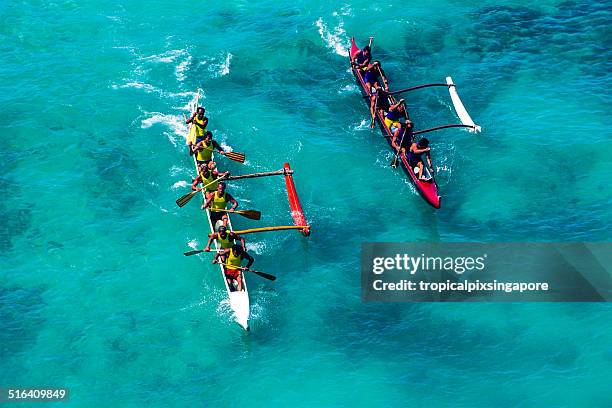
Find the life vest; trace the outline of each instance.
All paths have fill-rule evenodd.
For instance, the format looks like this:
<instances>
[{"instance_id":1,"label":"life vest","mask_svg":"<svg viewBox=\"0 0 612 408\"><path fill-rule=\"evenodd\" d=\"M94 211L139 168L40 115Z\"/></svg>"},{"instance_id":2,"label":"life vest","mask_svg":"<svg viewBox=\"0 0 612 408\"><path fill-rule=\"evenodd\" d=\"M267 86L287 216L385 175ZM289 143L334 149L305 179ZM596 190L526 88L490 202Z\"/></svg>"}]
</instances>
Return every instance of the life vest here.
<instances>
[{"instance_id":1,"label":"life vest","mask_svg":"<svg viewBox=\"0 0 612 408\"><path fill-rule=\"evenodd\" d=\"M209 145L205 143L207 142L203 142L204 149L201 150L197 152L196 160L200 161L209 161L212 159L213 149L213 144L212 139Z\"/></svg>"},{"instance_id":2,"label":"life vest","mask_svg":"<svg viewBox=\"0 0 612 408\"><path fill-rule=\"evenodd\" d=\"M222 197L218 197L218 192L215 192L214 195L213 200L211 204L212 209L226 209L227 203L228 202L227 197L227 192L224 192Z\"/></svg>"},{"instance_id":3,"label":"life vest","mask_svg":"<svg viewBox=\"0 0 612 408\"><path fill-rule=\"evenodd\" d=\"M216 180L216 178L213 174L213 172L209 170L208 173L208 177L205 177L203 172L200 172L200 176L202 181L202 185L204 186L210 183L213 183L204 188L208 192L216 191L218 187L218 181L214 181Z\"/></svg>"},{"instance_id":4,"label":"life vest","mask_svg":"<svg viewBox=\"0 0 612 408\"><path fill-rule=\"evenodd\" d=\"M199 137L203 137L206 130L206 128L201 128L201 127L194 124L193 126L195 129L194 133L196 138ZM204 126L205 120L205 116L200 120L197 115L194 118L194 122L200 124L198 125Z\"/></svg>"},{"instance_id":5,"label":"life vest","mask_svg":"<svg viewBox=\"0 0 612 408\"><path fill-rule=\"evenodd\" d=\"M234 240L230 235L230 233L226 231L226 237L224 238L223 239L219 233L217 233L217 240L221 247L221 248L225 249L230 248L233 246Z\"/></svg>"},{"instance_id":6,"label":"life vest","mask_svg":"<svg viewBox=\"0 0 612 408\"><path fill-rule=\"evenodd\" d=\"M236 256L234 253L233 249L230 249L227 259L226 263L231 270L232 265L234 267L239 267L241 266L242 256Z\"/></svg>"}]
</instances>

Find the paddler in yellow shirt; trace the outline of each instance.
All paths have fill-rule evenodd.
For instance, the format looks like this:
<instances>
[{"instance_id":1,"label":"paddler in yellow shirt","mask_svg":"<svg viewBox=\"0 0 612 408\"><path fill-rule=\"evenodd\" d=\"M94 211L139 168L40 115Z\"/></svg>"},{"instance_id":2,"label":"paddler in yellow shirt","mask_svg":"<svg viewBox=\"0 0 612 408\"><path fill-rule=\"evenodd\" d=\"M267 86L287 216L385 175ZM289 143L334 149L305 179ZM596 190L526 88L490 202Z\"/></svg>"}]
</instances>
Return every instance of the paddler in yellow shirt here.
<instances>
[{"instance_id":1,"label":"paddler in yellow shirt","mask_svg":"<svg viewBox=\"0 0 612 408\"><path fill-rule=\"evenodd\" d=\"M198 176L193 180L192 185L192 190L196 190L199 183L202 183L202 186L206 186L204 189L206 198L213 194L217 190L219 181L221 177L226 177L231 174L228 172L221 173L217 171L216 167L216 163L214 161L210 161L207 163L202 163L198 165Z\"/></svg>"},{"instance_id":2,"label":"paddler in yellow shirt","mask_svg":"<svg viewBox=\"0 0 612 408\"><path fill-rule=\"evenodd\" d=\"M190 148L190 153L191 155L192 146L196 145L196 140L198 137L203 138L208 124L208 119L205 115L205 107L198 107L196 111L192 114L190 118L185 121L187 125L194 123L189 133L187 143Z\"/></svg>"},{"instance_id":3,"label":"paddler in yellow shirt","mask_svg":"<svg viewBox=\"0 0 612 408\"><path fill-rule=\"evenodd\" d=\"M232 212L238 207L238 203L230 194L225 191L227 185L223 182L219 182L216 192L212 194L207 198L206 202L202 207L202 209L210 208L211 212L210 214L211 222L214 228L217 221L222 220L224 225L226 228L229 219L226 211L215 211L215 209L224 210L226 209L228 203L232 203L232 207L227 211Z\"/></svg>"},{"instance_id":4,"label":"paddler in yellow shirt","mask_svg":"<svg viewBox=\"0 0 612 408\"><path fill-rule=\"evenodd\" d=\"M203 251L210 252L210 248L212 241L216 239L221 249L226 249L230 248L234 245L236 241L239 241L242 246L244 250L246 250L244 238L233 231L228 231L225 226L220 226L217 233L213 233L209 238L208 242Z\"/></svg>"},{"instance_id":5,"label":"paddler in yellow shirt","mask_svg":"<svg viewBox=\"0 0 612 408\"><path fill-rule=\"evenodd\" d=\"M206 131L202 138L196 138L196 143L192 145L191 154L196 154L196 159L198 164L202 163L206 163L212 160L213 149L215 149L222 154L224 153L222 147L214 140L211 138L213 137L212 132Z\"/></svg>"},{"instance_id":6,"label":"paddler in yellow shirt","mask_svg":"<svg viewBox=\"0 0 612 408\"><path fill-rule=\"evenodd\" d=\"M254 261L253 257L246 252L241 245L235 244L230 248L219 251L215 256L212 262L215 263L219 263L219 257L223 260L223 264L225 264L225 274L229 287L233 289L233 290L242 291L242 269L241 264L244 259L248 260L246 268L250 268ZM238 284L234 288L234 280Z\"/></svg>"}]
</instances>

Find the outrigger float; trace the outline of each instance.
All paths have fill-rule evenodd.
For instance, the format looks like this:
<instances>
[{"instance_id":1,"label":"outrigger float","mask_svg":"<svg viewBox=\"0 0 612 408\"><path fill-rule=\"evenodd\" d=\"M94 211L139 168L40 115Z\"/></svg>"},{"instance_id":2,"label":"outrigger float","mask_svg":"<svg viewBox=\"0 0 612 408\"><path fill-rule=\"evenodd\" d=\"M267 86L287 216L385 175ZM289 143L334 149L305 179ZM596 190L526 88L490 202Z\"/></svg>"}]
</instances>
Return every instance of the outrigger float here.
<instances>
[{"instance_id":1,"label":"outrigger float","mask_svg":"<svg viewBox=\"0 0 612 408\"><path fill-rule=\"evenodd\" d=\"M375 117L382 133L385 139L394 152L401 163L403 169L417 190L424 200L436 209L440 208L441 203L441 199L438 186L435 180L435 176L424 165L424 169L428 174L428 180L421 180L418 178L409 162L405 152L397 153L392 145L393 134L389 128L385 123L385 112L381 109L377 109ZM436 83L420 85L396 91L389 92L389 104L392 105L397 102L392 95L424 88L440 86L447 87L458 117L462 122L459 124L449 124L418 131L413 131L412 136L448 128L461 127L466 128L475 133L481 131L481 127L475 124L469 115L457 93L455 85L450 76L446 78L446 83ZM365 82L361 71L351 64L351 69L362 95L369 107L369 100L372 94ZM349 64L353 58L360 50L352 37L349 55ZM406 107L406 113L407 119L410 118Z\"/></svg>"},{"instance_id":2,"label":"outrigger float","mask_svg":"<svg viewBox=\"0 0 612 408\"><path fill-rule=\"evenodd\" d=\"M282 169L276 171L230 176L222 179L226 181L278 175L284 175L292 217L295 225L291 226L276 226L256 228L238 231L234 230L231 220L228 220L227 229L239 235L269 231L288 230L298 230L305 236L310 235L310 227L307 222L298 197L292 175L294 171L290 167L289 163L285 163ZM225 274L225 268L224 264L219 264L221 276L225 286L230 307L233 312L235 321L244 329L249 331L250 307L250 300L246 280L242 272L242 290L238 291L234 286L229 284ZM217 221L216 225L212 225L211 212L207 207L205 211L211 233L206 238L216 232L223 221ZM199 189L186 194L177 200L178 207L183 207L197 193ZM245 271L252 272L270 280L276 280L274 276L262 272L241 268ZM190 107L194 113L199 106L200 91L196 97ZM204 252L203 250L185 251L186 256L193 255ZM214 239L215 249L210 252L218 252L221 248L220 244ZM186 140L190 140L191 132L195 131L195 127L190 123L189 130L190 134ZM197 162L194 154L194 163L197 176L198 172ZM202 187L201 192L204 200L206 199L205 191ZM239 209L235 212L240 214Z\"/></svg>"}]
</instances>

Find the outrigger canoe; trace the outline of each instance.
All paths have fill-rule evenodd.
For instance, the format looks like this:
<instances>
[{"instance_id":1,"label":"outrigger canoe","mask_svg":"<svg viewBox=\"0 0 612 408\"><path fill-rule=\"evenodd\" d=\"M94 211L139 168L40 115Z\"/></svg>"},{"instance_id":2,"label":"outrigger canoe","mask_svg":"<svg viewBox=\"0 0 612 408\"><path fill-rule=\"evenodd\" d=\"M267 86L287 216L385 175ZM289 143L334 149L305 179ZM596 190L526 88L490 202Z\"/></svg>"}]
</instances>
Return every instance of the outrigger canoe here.
<instances>
[{"instance_id":1,"label":"outrigger canoe","mask_svg":"<svg viewBox=\"0 0 612 408\"><path fill-rule=\"evenodd\" d=\"M401 153L398 158L404 171L408 176L414 185L419 194L431 205L435 208L440 208L440 203L441 199L438 193L438 185L432 177L427 181L419 180L417 175L414 172L408 161L407 154ZM369 109L369 100L372 95L365 83L360 70L355 67L351 67L353 74ZM392 145L392 141L393 135L390 129L385 124L383 113L378 109L376 113L378 124L387 142L394 152L396 152ZM360 50L355 43L354 37L352 39L350 54L350 58L353 58L356 53ZM391 94L389 97L389 105L397 103Z\"/></svg>"},{"instance_id":2,"label":"outrigger canoe","mask_svg":"<svg viewBox=\"0 0 612 408\"><path fill-rule=\"evenodd\" d=\"M425 201L436 209L440 208L441 202L438 186L433 176L424 165L424 169L428 174L429 180L419 180L408 160L407 155L403 152L398 155L402 168ZM443 86L448 87L454 107L462 123L439 126L434 128L413 132L414 135L436 130L453 127L463 127L468 128L475 132L479 132L481 128L474 123L460 100L451 77L446 77L446 83L426 84L394 92L395 93L406 92L432 86ZM361 93L369 109L370 98L372 95L362 76L362 71L351 65L351 69ZM391 131L386 125L384 119L384 111L376 110L376 120L385 139L394 152L396 152L392 145L392 141L393 135ZM349 63L355 55L360 50L352 37L349 55ZM395 104L396 101L393 95L389 95L389 104ZM408 111L406 106L407 117L409 117Z\"/></svg>"},{"instance_id":3,"label":"outrigger canoe","mask_svg":"<svg viewBox=\"0 0 612 408\"><path fill-rule=\"evenodd\" d=\"M236 322L243 328L248 331L249 329L250 305L247 283L245 278L245 274L241 271L242 277L242 286L243 290L239 291L235 290L228 283L225 275L224 266L219 265L221 276L225 286L231 310L233 311ZM212 234L217 231L222 222L218 221L216 226L212 226L211 213L207 208L205 212L208 219L208 225ZM197 111L199 96L194 101L191 112ZM222 249L217 240L213 240L215 247L215 251ZM196 174L198 174L198 170L196 156L193 155ZM230 219L227 225L228 231L234 231ZM193 125L190 125L189 131L194 132ZM205 194L205 190L202 190L202 196L205 201Z\"/></svg>"},{"instance_id":4,"label":"outrigger canoe","mask_svg":"<svg viewBox=\"0 0 612 408\"><path fill-rule=\"evenodd\" d=\"M299 230L303 236L310 236L310 226L307 222L297 194L293 178L294 171L290 168L289 163L285 163L282 170L228 176L226 180L232 180L279 175L284 176L291 213L295 226L273 226L234 231L240 235L269 231L290 230ZM244 272L241 273L243 285L240 291L227 282L223 265L219 265L222 279L224 283L230 307L233 312L235 321L245 330L249 331L250 304L248 291ZM176 202L179 207L183 207L188 202L197 194L197 190L183 195ZM211 235L217 231L223 221L217 221L216 225L212 225L210 209L205 210ZM251 272L269 280L276 280L275 276L259 271L247 269ZM192 112L197 110L200 95L199 90L196 98L189 106ZM191 124L189 128L188 140L196 140L192 133L196 130ZM185 251L184 256L194 255L205 251L203 250ZM230 159L244 163L244 153L241 159L236 160L236 152L233 159L226 153ZM219 251L221 248L218 242L214 239L215 251ZM230 232L234 230L230 219L227 225ZM194 163L197 175L198 171L196 157L194 155ZM205 200L205 189L202 189L202 196ZM250 211L258 213L257 220L262 215L257 211ZM242 214L250 210L242 210Z\"/></svg>"}]
</instances>

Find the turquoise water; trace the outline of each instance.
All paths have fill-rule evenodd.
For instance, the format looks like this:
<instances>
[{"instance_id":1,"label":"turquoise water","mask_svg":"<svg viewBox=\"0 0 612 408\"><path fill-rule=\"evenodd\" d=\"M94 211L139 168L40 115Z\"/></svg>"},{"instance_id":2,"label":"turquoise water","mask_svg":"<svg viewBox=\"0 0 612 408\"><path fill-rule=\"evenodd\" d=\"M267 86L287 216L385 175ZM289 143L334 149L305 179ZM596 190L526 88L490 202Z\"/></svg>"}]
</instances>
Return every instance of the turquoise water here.
<instances>
[{"instance_id":1,"label":"turquoise water","mask_svg":"<svg viewBox=\"0 0 612 408\"><path fill-rule=\"evenodd\" d=\"M72 406L286 406L371 406L385 401L390 406L611 406L607 385L612 361L611 307L604 304L363 304L360 299L358 259L361 241L609 241L612 236L612 140L610 130L610 5L584 1L429 2L415 5L359 1L349 3L269 1L135 3L89 1L7 2L0 5L0 130L0 386L69 386ZM188 189L193 171L184 146L182 112L201 87L213 132L221 142L247 154L246 165L220 160L220 165L236 173L279 169L286 160L294 167L296 186L314 234L306 240L294 232L252 236L248 243L258 269L279 276L274 283L250 275L252 330L248 335L232 322L220 276L207 257L184 257L181 252L203 244L207 224L195 202L179 210L173 202ZM362 44L374 34L373 49L395 88L453 78L470 113L483 130L479 136L457 129L431 135L443 207L434 211L417 194L401 172L390 168L391 153L377 131L369 130L367 112L347 66L346 51L352 34ZM263 211L262 222L234 218L235 228L292 223L281 177L234 182L230 189L244 207ZM447 93L435 88L405 95L418 130L455 120Z\"/></svg>"}]
</instances>

